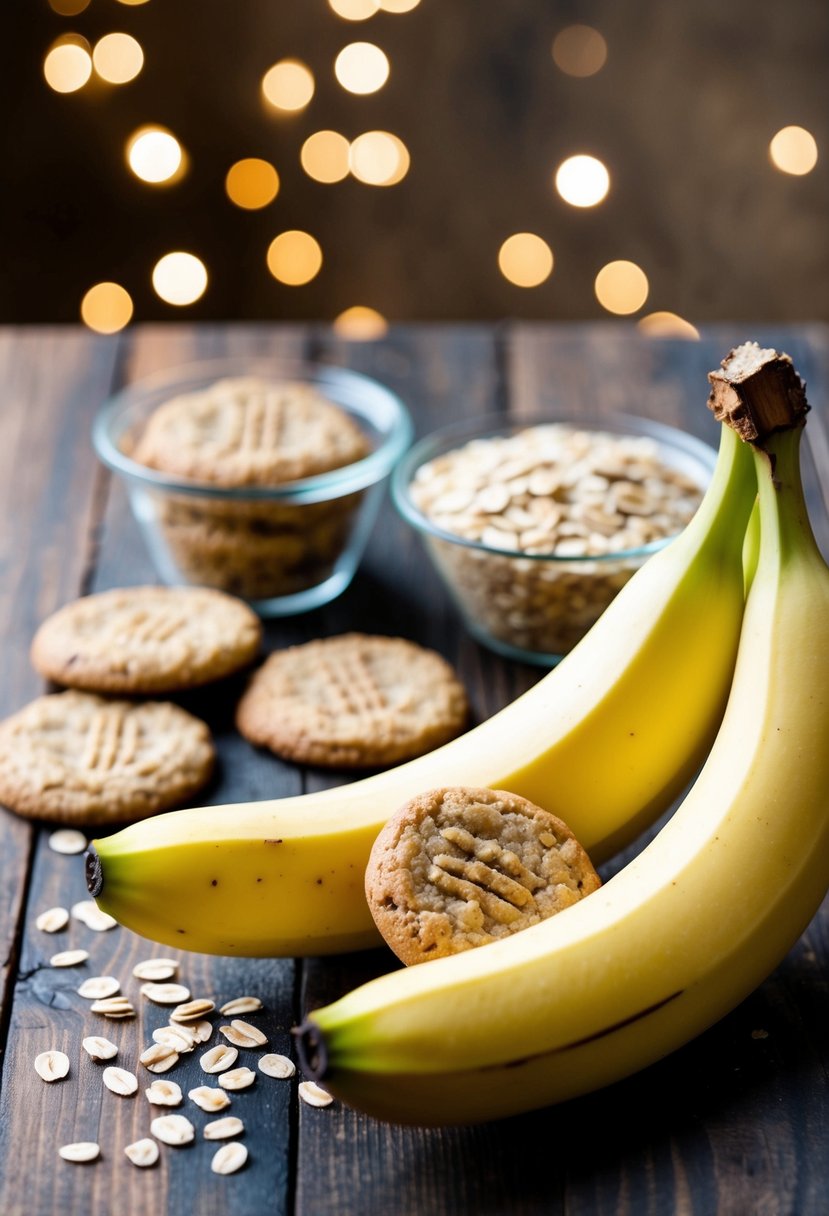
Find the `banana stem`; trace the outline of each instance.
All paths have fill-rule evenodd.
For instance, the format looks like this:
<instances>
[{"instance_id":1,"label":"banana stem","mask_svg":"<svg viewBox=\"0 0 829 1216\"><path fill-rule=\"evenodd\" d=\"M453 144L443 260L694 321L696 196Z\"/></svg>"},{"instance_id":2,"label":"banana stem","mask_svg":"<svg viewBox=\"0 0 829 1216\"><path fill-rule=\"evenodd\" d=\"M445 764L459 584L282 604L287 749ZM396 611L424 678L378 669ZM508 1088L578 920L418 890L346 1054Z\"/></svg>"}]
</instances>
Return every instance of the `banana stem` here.
<instances>
[{"instance_id":1,"label":"banana stem","mask_svg":"<svg viewBox=\"0 0 829 1216\"><path fill-rule=\"evenodd\" d=\"M800 461L800 446L803 430L801 423L789 429L777 432L754 446L755 463L757 471L761 534L760 565L771 558L781 565L796 559L800 561L814 557L823 562L810 522L802 484ZM772 546L771 539L776 537L776 544Z\"/></svg>"}]
</instances>

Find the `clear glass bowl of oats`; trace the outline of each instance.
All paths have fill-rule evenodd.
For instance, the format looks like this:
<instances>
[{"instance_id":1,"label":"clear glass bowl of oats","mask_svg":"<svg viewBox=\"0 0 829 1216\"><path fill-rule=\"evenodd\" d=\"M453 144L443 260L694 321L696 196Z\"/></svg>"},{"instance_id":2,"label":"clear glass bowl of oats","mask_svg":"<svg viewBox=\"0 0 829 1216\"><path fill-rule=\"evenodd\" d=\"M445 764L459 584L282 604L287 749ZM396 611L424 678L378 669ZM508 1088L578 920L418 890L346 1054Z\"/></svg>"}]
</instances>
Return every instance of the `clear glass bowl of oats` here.
<instances>
[{"instance_id":1,"label":"clear glass bowl of oats","mask_svg":"<svg viewBox=\"0 0 829 1216\"><path fill-rule=\"evenodd\" d=\"M538 418L507 424L497 416L448 426L418 442L398 465L392 479L392 495L399 512L417 530L470 631L477 640L504 656L544 666L554 665L576 644L645 559L681 531L696 510L713 471L717 452L695 437L645 418L617 415L602 418Z\"/></svg>"},{"instance_id":2,"label":"clear glass bowl of oats","mask_svg":"<svg viewBox=\"0 0 829 1216\"><path fill-rule=\"evenodd\" d=\"M100 460L121 478L159 576L165 583L210 586L242 597L263 616L282 616L310 610L337 597L353 579L384 494L387 475L411 442L412 428L407 408L389 388L365 376L337 367L256 358L215 360L171 369L130 385L104 405L93 425L93 443Z\"/></svg>"}]
</instances>

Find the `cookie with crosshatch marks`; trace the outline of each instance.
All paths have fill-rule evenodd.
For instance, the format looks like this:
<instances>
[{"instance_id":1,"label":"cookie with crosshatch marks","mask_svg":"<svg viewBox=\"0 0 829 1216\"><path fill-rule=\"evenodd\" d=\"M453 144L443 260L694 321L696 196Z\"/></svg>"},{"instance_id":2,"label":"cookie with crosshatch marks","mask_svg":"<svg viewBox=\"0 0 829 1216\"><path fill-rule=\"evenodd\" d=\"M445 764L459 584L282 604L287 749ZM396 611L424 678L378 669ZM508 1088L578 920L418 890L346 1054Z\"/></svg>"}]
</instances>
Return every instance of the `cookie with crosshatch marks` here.
<instances>
[{"instance_id":1,"label":"cookie with crosshatch marks","mask_svg":"<svg viewBox=\"0 0 829 1216\"><path fill-rule=\"evenodd\" d=\"M203 588L168 588L153 585L103 591L68 603L44 621L32 641L31 662L42 675L64 685L102 693L145 694L166 693L201 685L221 678L250 663L258 651L262 633L261 621L245 603L224 593Z\"/></svg>"},{"instance_id":2,"label":"cookie with crosshatch marks","mask_svg":"<svg viewBox=\"0 0 829 1216\"><path fill-rule=\"evenodd\" d=\"M254 675L237 708L237 728L251 742L268 747L280 756L302 763L334 767L371 767L389 765L425 753L460 733L469 714L466 695L453 670L440 655L405 639L352 633L295 646L272 654Z\"/></svg>"},{"instance_id":3,"label":"cookie with crosshatch marks","mask_svg":"<svg viewBox=\"0 0 829 1216\"><path fill-rule=\"evenodd\" d=\"M500 790L454 787L429 791L412 799L393 815L375 840L366 871L365 890L372 916L389 947L408 965L460 952L504 938L541 921L575 903L598 888L601 882L586 852L563 821L519 796Z\"/></svg>"},{"instance_id":4,"label":"cookie with crosshatch marks","mask_svg":"<svg viewBox=\"0 0 829 1216\"><path fill-rule=\"evenodd\" d=\"M370 450L369 440L346 412L325 397L314 385L297 382L271 382L254 376L220 379L205 389L178 396L160 405L151 415L132 455L136 461L172 475L228 487L275 485L339 468L363 458Z\"/></svg>"},{"instance_id":5,"label":"cookie with crosshatch marks","mask_svg":"<svg viewBox=\"0 0 829 1216\"><path fill-rule=\"evenodd\" d=\"M0 802L24 817L90 825L135 820L182 804L207 782L214 764L214 749L207 725L171 702L109 700L89 693L72 690L38 698L0 724Z\"/></svg>"}]
</instances>

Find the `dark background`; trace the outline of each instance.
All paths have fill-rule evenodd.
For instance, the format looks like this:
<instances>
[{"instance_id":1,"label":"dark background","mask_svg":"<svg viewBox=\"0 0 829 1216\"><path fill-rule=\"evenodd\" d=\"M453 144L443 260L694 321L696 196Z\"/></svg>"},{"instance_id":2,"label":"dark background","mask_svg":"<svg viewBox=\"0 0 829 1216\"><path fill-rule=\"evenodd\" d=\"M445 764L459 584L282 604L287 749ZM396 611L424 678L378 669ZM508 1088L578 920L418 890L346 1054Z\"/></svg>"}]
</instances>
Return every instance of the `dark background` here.
<instances>
[{"instance_id":1,"label":"dark background","mask_svg":"<svg viewBox=\"0 0 829 1216\"><path fill-rule=\"evenodd\" d=\"M3 0L2 251L0 322L77 321L82 294L101 279L121 282L135 301L135 319L330 319L354 303L374 307L391 320L524 318L581 319L607 316L592 292L596 272L607 260L630 258L645 270L652 288L643 312L667 308L692 321L829 319L828 154L807 177L791 177L770 166L768 141L783 125L802 125L827 149L829 6L824 0L651 0L580 3L537 0L423 0L410 14L379 13L365 22L345 22L322 0L152 0L138 7L97 0L76 17L58 16L45 0ZM401 184L383 190L349 179L329 186L308 179L299 163L299 148L310 132L331 127L350 138L375 127L399 134L411 152L411 169ZM71 30L93 41L111 30L132 33L145 49L144 71L126 86L91 83L75 94L57 95L43 81L43 56L56 37ZM169 126L188 150L190 170L179 184L161 189L141 182L127 169L123 150L130 133L147 121ZM320 241L325 259L321 273L305 287L283 287L267 271L264 254L275 234L289 228L307 229ZM174 248L194 252L205 262L211 279L205 296L187 309L168 306L153 293L149 274L158 257ZM545 238L555 252L555 272L541 287L527 290L510 285L497 270L497 249L508 234L527 229ZM596 154L611 170L611 191L603 205L583 211L563 203L551 185L559 161L579 151ZM316 93L308 108L294 117L265 110L258 91L266 68L284 56L303 59L315 73ZM338 86L331 65L341 46L360 39L378 43L392 61L389 82L376 94L355 97ZM610 54L603 70L586 80L566 76L552 63L551 40L573 21L591 24L606 37ZM279 197L262 211L244 212L228 202L223 183L230 164L246 155L270 159L282 177Z\"/></svg>"}]
</instances>

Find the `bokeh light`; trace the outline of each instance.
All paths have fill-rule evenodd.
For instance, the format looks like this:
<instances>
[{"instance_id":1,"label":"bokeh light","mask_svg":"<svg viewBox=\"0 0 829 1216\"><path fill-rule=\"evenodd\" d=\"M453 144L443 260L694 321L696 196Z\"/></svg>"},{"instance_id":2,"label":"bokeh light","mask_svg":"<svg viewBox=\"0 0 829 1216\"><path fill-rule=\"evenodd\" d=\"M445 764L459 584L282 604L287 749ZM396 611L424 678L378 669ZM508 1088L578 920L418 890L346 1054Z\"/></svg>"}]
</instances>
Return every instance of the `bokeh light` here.
<instances>
[{"instance_id":1,"label":"bokeh light","mask_svg":"<svg viewBox=\"0 0 829 1216\"><path fill-rule=\"evenodd\" d=\"M535 234L527 232L514 234L505 240L500 248L498 256L498 266L504 277L514 285L524 288L529 288L537 286L544 282L552 272L554 260L552 251L546 241Z\"/></svg>"},{"instance_id":2,"label":"bokeh light","mask_svg":"<svg viewBox=\"0 0 829 1216\"><path fill-rule=\"evenodd\" d=\"M138 6L143 4L147 2L147 0L119 0L120 3L127 6Z\"/></svg>"},{"instance_id":3,"label":"bokeh light","mask_svg":"<svg viewBox=\"0 0 829 1216\"><path fill-rule=\"evenodd\" d=\"M700 340L700 335L698 329L685 319L670 311L656 311L643 317L637 322L637 326L646 336L654 338L676 338L686 340Z\"/></svg>"},{"instance_id":4,"label":"bokeh light","mask_svg":"<svg viewBox=\"0 0 829 1216\"><path fill-rule=\"evenodd\" d=\"M777 169L788 174L800 176L807 174L815 167L818 157L818 150L816 142L812 134L804 128L797 126L788 126L777 132L771 141L769 147L769 154L772 162Z\"/></svg>"},{"instance_id":5,"label":"bokeh light","mask_svg":"<svg viewBox=\"0 0 829 1216\"><path fill-rule=\"evenodd\" d=\"M140 74L144 62L144 55L140 43L130 35L116 32L105 35L96 43L93 52L93 62L95 70L102 79L113 84L121 84L129 82Z\"/></svg>"},{"instance_id":6,"label":"bokeh light","mask_svg":"<svg viewBox=\"0 0 829 1216\"><path fill-rule=\"evenodd\" d=\"M334 183L342 180L349 174L349 142L343 135L331 130L322 130L312 134L303 143L300 154L301 165L310 178L323 183Z\"/></svg>"},{"instance_id":7,"label":"bokeh light","mask_svg":"<svg viewBox=\"0 0 829 1216\"><path fill-rule=\"evenodd\" d=\"M127 159L130 167L137 177L146 182L153 184L169 183L181 177L184 166L184 154L179 141L165 128L157 126L147 126L141 128L132 135L127 144Z\"/></svg>"},{"instance_id":8,"label":"bokeh light","mask_svg":"<svg viewBox=\"0 0 829 1216\"><path fill-rule=\"evenodd\" d=\"M82 300L80 310L82 320L90 329L102 334L113 334L124 328L133 316L133 302L128 292L117 283L107 281L96 284L87 291Z\"/></svg>"},{"instance_id":9,"label":"bokeh light","mask_svg":"<svg viewBox=\"0 0 829 1216\"><path fill-rule=\"evenodd\" d=\"M322 264L322 251L316 239L306 232L298 230L290 230L280 234L271 242L267 254L267 265L272 275L281 283L292 286L299 286L310 282L318 273Z\"/></svg>"},{"instance_id":10,"label":"bokeh light","mask_svg":"<svg viewBox=\"0 0 829 1216\"><path fill-rule=\"evenodd\" d=\"M336 57L334 68L336 78L343 88L354 94L366 95L377 91L387 82L390 69L389 60L383 51L374 44L366 42L355 42L344 47Z\"/></svg>"},{"instance_id":11,"label":"bokeh light","mask_svg":"<svg viewBox=\"0 0 829 1216\"><path fill-rule=\"evenodd\" d=\"M77 91L87 83L92 73L92 57L88 42L79 35L67 34L55 41L46 54L43 66L44 76L48 85L56 92L65 94Z\"/></svg>"},{"instance_id":12,"label":"bokeh light","mask_svg":"<svg viewBox=\"0 0 829 1216\"><path fill-rule=\"evenodd\" d=\"M193 303L201 297L206 289L208 280L206 265L195 255L182 251L175 251L164 256L158 261L153 269L152 278L153 287L160 298L170 304L177 306L185 306Z\"/></svg>"},{"instance_id":13,"label":"bokeh light","mask_svg":"<svg viewBox=\"0 0 829 1216\"><path fill-rule=\"evenodd\" d=\"M376 340L384 337L388 330L388 323L381 313L371 307L356 305L346 309L337 316L333 323L334 331L342 338L352 341L367 341Z\"/></svg>"},{"instance_id":14,"label":"bokeh light","mask_svg":"<svg viewBox=\"0 0 829 1216\"><path fill-rule=\"evenodd\" d=\"M559 167L555 175L555 187L562 199L573 206L582 207L595 206L605 198L608 192L610 181L609 174L603 163L593 156L581 154L567 158Z\"/></svg>"},{"instance_id":15,"label":"bokeh light","mask_svg":"<svg viewBox=\"0 0 829 1216\"><path fill-rule=\"evenodd\" d=\"M391 13L405 13L410 11L417 7L421 0L379 0L379 7L384 11Z\"/></svg>"},{"instance_id":16,"label":"bokeh light","mask_svg":"<svg viewBox=\"0 0 829 1216\"><path fill-rule=\"evenodd\" d=\"M561 30L552 43L552 56L558 68L566 74L575 77L588 77L594 75L604 66L607 56L607 44L601 33L592 27L582 24L574 24Z\"/></svg>"},{"instance_id":17,"label":"bokeh light","mask_svg":"<svg viewBox=\"0 0 829 1216\"><path fill-rule=\"evenodd\" d=\"M81 13L88 7L90 0L49 0L49 4L52 10L57 14L63 16L75 16Z\"/></svg>"},{"instance_id":18,"label":"bokeh light","mask_svg":"<svg viewBox=\"0 0 829 1216\"><path fill-rule=\"evenodd\" d=\"M234 163L227 173L225 183L226 193L232 202L243 209L254 210L265 207L276 198L280 185L279 177L275 168L269 162L259 158L244 158Z\"/></svg>"},{"instance_id":19,"label":"bokeh light","mask_svg":"<svg viewBox=\"0 0 829 1216\"><path fill-rule=\"evenodd\" d=\"M626 260L619 260L606 264L598 273L594 283L596 297L604 308L615 314L627 315L637 311L645 303L649 289L648 279L642 269L634 263Z\"/></svg>"},{"instance_id":20,"label":"bokeh light","mask_svg":"<svg viewBox=\"0 0 829 1216\"><path fill-rule=\"evenodd\" d=\"M262 81L262 91L267 101L275 108L289 112L294 112L304 109L313 97L315 86L313 73L303 62L293 59L284 59L273 65L266 73Z\"/></svg>"},{"instance_id":21,"label":"bokeh light","mask_svg":"<svg viewBox=\"0 0 829 1216\"><path fill-rule=\"evenodd\" d=\"M380 131L370 131L357 136L350 146L349 153L349 166L354 177L362 183L375 186L393 186L404 178L410 166L410 157L407 147L400 138L390 132Z\"/></svg>"},{"instance_id":22,"label":"bokeh light","mask_svg":"<svg viewBox=\"0 0 829 1216\"><path fill-rule=\"evenodd\" d=\"M329 5L335 14L346 20L355 21L366 20L375 14L380 8L379 0L328 0Z\"/></svg>"}]
</instances>

